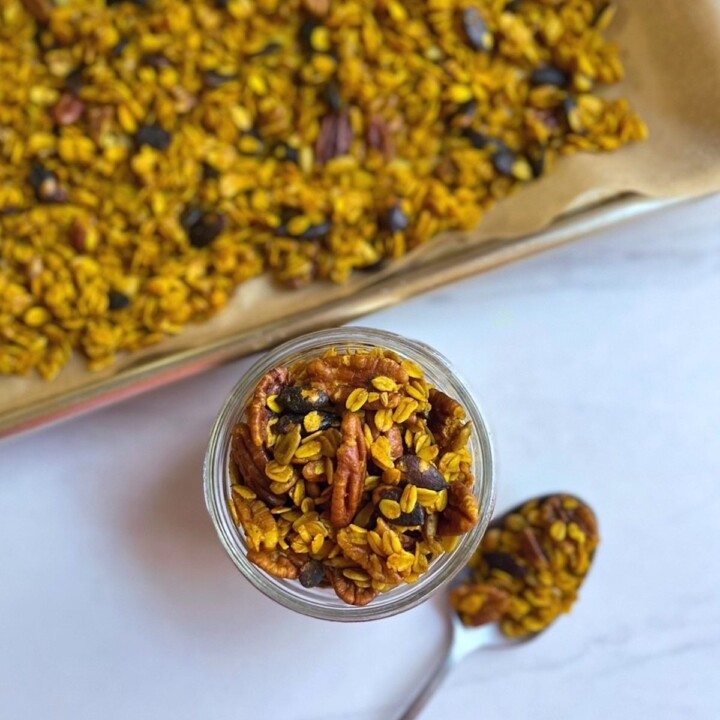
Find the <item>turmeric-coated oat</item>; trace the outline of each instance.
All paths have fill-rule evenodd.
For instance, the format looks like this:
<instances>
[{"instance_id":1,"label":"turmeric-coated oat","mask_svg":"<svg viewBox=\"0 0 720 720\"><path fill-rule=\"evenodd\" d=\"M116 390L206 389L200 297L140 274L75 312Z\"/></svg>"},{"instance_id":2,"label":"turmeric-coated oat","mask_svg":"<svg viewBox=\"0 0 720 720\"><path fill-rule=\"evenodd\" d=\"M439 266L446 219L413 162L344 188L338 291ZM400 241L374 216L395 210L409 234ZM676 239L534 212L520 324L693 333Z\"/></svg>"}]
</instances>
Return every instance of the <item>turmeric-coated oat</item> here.
<instances>
[{"instance_id":1,"label":"turmeric-coated oat","mask_svg":"<svg viewBox=\"0 0 720 720\"><path fill-rule=\"evenodd\" d=\"M503 633L510 637L524 637L545 630L560 614L569 612L577 599L577 593L589 570L599 542L598 524L592 508L571 495L557 494L533 500L492 522L471 562L471 579L454 589L450 601L466 625L474 626L497 621Z\"/></svg>"},{"instance_id":2,"label":"turmeric-coated oat","mask_svg":"<svg viewBox=\"0 0 720 720\"><path fill-rule=\"evenodd\" d=\"M624 99L605 99L597 91L623 77L617 48L604 37L615 7L604 0L200 0L2 0L0 10L0 374L37 373L52 379L77 350L95 370L110 364L118 352L143 348L223 309L238 284L267 270L282 284L296 287L321 278L342 282L356 269L374 270L444 230L471 228L495 201L549 171L556 158L579 150L608 151L645 137L646 128Z\"/></svg>"},{"instance_id":3,"label":"turmeric-coated oat","mask_svg":"<svg viewBox=\"0 0 720 720\"><path fill-rule=\"evenodd\" d=\"M342 353L332 350L318 358L271 370L259 381L246 408L243 420L233 428L230 463L234 478L229 503L235 522L244 530L249 560L270 574L283 579L297 579L304 587L331 586L344 602L360 606L400 584L417 582L436 558L455 549L460 537L474 528L479 517L470 440L473 429L461 404L427 383L421 367L391 351L379 348Z\"/></svg>"}]
</instances>

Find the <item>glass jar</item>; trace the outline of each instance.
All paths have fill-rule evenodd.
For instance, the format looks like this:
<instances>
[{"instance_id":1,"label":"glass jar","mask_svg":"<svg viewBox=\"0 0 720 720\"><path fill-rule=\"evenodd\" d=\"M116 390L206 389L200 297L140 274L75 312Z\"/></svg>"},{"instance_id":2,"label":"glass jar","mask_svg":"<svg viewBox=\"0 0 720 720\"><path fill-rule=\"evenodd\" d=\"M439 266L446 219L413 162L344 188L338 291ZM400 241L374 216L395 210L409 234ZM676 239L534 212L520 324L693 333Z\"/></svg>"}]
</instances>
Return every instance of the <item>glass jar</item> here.
<instances>
[{"instance_id":1,"label":"glass jar","mask_svg":"<svg viewBox=\"0 0 720 720\"><path fill-rule=\"evenodd\" d=\"M221 410L212 430L204 465L205 496L207 507L221 542L236 566L253 585L269 597L288 608L313 617L337 621L364 621L395 615L418 605L447 583L466 565L485 532L493 511L495 494L490 436L481 413L466 384L447 359L428 345L385 331L359 327L345 327L311 333L282 344L259 359L234 387ZM473 471L476 479L474 491L479 503L479 522L470 532L462 536L456 549L437 558L415 584L403 584L377 596L372 602L363 607L348 605L339 598L331 588L305 588L296 580L282 580L268 574L247 559L247 547L243 531L234 524L229 507L232 479L230 467L230 446L232 429L242 418L247 404L259 380L273 368L316 357L333 347L341 351L351 349L371 349L378 346L392 350L420 365L430 383L457 399L464 407L474 427L469 446L473 456Z\"/></svg>"}]
</instances>

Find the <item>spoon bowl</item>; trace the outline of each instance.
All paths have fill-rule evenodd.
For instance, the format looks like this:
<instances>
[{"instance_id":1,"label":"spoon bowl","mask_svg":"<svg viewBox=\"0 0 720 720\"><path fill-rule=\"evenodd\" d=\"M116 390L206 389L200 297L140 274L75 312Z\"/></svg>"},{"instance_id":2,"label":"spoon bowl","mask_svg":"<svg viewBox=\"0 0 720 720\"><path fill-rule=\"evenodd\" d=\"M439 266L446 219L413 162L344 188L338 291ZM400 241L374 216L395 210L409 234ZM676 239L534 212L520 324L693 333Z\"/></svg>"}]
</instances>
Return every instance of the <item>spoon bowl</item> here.
<instances>
[{"instance_id":1,"label":"spoon bowl","mask_svg":"<svg viewBox=\"0 0 720 720\"><path fill-rule=\"evenodd\" d=\"M478 649L491 650L499 650L513 648L537 639L553 624L554 620L541 630L516 637L510 637L502 632L499 623L493 622L474 627L464 624L457 612L451 610L447 615L448 635L442 659L408 706L396 720L412 720L418 717L451 668ZM517 513L529 503L535 500L541 504L554 497L571 498L589 509L588 505L574 496L562 493L542 496L529 500L515 506L491 522L487 531L502 526L509 516ZM587 573L580 578L581 585Z\"/></svg>"}]
</instances>

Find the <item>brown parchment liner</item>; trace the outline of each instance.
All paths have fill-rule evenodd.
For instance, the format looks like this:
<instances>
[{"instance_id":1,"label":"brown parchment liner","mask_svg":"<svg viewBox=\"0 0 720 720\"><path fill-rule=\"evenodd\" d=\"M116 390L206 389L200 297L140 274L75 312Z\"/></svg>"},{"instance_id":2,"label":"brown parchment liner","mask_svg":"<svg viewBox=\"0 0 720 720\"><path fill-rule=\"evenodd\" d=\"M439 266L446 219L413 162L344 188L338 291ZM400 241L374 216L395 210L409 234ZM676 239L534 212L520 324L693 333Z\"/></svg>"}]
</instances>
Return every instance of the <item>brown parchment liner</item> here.
<instances>
[{"instance_id":1,"label":"brown parchment liner","mask_svg":"<svg viewBox=\"0 0 720 720\"><path fill-rule=\"evenodd\" d=\"M124 397L277 343L286 338L319 327L337 324L442 284L526 256L665 203L627 201L628 196L652 198L687 198L720 191L720 0L619 0L620 9L610 34L621 46L627 74L623 83L611 89L612 95L627 96L650 127L650 141L605 155L583 154L559 160L550 176L528 186L495 207L474 232L444 234L382 271L368 276L358 272L346 286L318 284L300 291L280 291L263 277L240 286L228 308L210 322L187 328L183 333L147 350L120 357L113 367L91 374L76 356L52 383L36 377L0 377L0 435L8 434Z\"/></svg>"}]
</instances>

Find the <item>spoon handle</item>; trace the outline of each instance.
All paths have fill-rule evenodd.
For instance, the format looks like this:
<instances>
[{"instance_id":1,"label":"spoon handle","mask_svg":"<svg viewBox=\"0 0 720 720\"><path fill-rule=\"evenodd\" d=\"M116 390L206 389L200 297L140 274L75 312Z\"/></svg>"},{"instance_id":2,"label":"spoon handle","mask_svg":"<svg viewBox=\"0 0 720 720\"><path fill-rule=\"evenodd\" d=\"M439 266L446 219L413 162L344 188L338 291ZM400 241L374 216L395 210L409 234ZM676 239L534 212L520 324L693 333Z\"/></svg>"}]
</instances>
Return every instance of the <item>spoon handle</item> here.
<instances>
[{"instance_id":1,"label":"spoon handle","mask_svg":"<svg viewBox=\"0 0 720 720\"><path fill-rule=\"evenodd\" d=\"M460 660L452 653L452 641L446 649L442 659L433 672L416 694L411 703L396 720L413 720L418 717L451 668Z\"/></svg>"}]
</instances>

